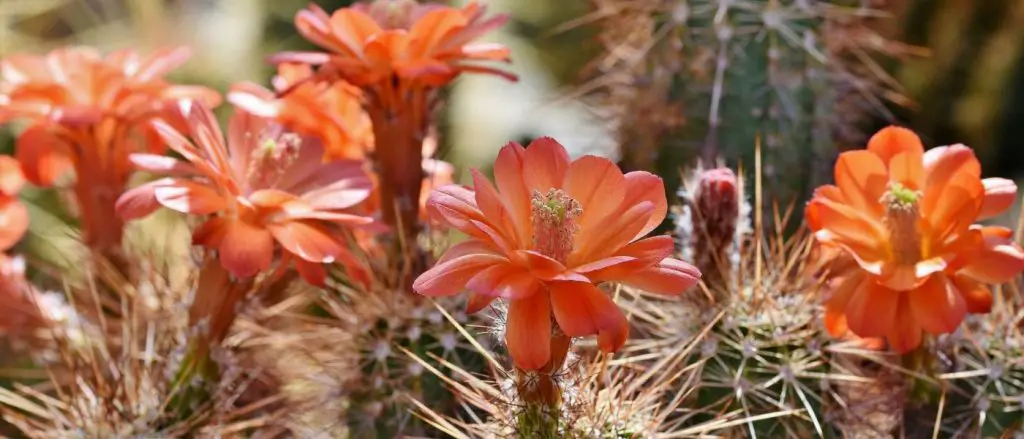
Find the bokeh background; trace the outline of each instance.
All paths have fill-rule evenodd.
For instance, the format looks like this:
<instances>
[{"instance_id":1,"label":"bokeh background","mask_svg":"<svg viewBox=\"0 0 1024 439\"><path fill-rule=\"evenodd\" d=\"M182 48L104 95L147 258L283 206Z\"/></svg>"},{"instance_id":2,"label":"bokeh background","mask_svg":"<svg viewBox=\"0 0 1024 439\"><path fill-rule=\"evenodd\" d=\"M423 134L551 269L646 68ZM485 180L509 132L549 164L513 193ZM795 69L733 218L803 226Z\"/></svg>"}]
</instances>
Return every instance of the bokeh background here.
<instances>
[{"instance_id":1,"label":"bokeh background","mask_svg":"<svg viewBox=\"0 0 1024 439\"><path fill-rule=\"evenodd\" d=\"M927 146L962 143L975 147L987 175L1024 178L1024 46L1024 0L870 0L871 6L887 14L872 25L880 35L909 47L899 59L878 63L901 86L903 96L894 103L887 100L888 109L851 123L867 134L891 122L905 125L920 133ZM592 62L601 55L600 28L593 19L596 1L588 0L482 0L494 11L512 14L510 25L487 37L511 46L514 56L513 70L522 78L515 85L493 77L463 77L452 88L440 127L443 134L442 157L455 163L464 177L469 167L487 168L500 146L509 140L527 141L542 134L556 137L576 154L590 153L618 157L620 152L614 125L579 92L594 77ZM267 83L273 72L264 57L278 51L312 48L293 31L292 18L309 0L0 0L0 58L16 52L44 52L62 45L85 44L108 50L129 46L146 49L169 44L188 44L195 50L192 60L171 78L225 90L234 82L248 80ZM680 159L673 166L691 166L698 146L684 142L668 143ZM10 152L14 127L0 130L0 151ZM329 11L350 2L336 0L315 1ZM679 178L663 172L673 187ZM686 4L682 1L659 0L663 4ZM218 110L224 116L228 104Z\"/></svg>"}]
</instances>

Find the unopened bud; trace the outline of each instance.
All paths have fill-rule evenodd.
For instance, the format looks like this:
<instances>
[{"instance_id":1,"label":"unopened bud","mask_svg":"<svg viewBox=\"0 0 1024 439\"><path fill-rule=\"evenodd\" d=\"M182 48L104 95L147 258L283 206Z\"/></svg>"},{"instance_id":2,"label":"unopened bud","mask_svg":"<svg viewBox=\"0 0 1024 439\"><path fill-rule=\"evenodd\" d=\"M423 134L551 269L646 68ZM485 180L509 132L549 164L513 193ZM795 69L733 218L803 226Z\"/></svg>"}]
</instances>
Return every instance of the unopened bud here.
<instances>
[{"instance_id":1,"label":"unopened bud","mask_svg":"<svg viewBox=\"0 0 1024 439\"><path fill-rule=\"evenodd\" d=\"M692 241L695 264L704 275L704 281L712 291L725 288L732 270L729 253L736 234L737 222L740 212L740 190L735 173L731 169L722 167L705 171L699 173L691 201Z\"/></svg>"}]
</instances>

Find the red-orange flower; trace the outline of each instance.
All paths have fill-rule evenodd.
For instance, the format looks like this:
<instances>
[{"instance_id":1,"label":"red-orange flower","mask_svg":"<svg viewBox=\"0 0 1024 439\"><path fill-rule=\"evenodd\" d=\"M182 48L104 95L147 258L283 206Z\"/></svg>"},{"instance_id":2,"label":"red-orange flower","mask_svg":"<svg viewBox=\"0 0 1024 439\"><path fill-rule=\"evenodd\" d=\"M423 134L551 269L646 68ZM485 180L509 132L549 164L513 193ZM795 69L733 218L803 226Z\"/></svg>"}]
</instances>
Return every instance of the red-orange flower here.
<instances>
[{"instance_id":1,"label":"red-orange flower","mask_svg":"<svg viewBox=\"0 0 1024 439\"><path fill-rule=\"evenodd\" d=\"M904 353L920 345L923 331L934 334L953 332L968 313L988 313L993 298L986 284L1006 282L1024 270L1024 253L1012 240L1009 228L975 225L975 221L999 214L1011 206L1017 190L1013 182L1003 179L982 179L980 165L970 148L960 145L937 147L925 152L920 139L909 130L889 126L872 137L866 149L841 154L835 170L836 184L820 187L807 207L806 218L818 242L841 250L830 270L839 281L827 302L826 327L836 337L849 330L861 337L885 337L893 351Z\"/></svg>"},{"instance_id":2,"label":"red-orange flower","mask_svg":"<svg viewBox=\"0 0 1024 439\"><path fill-rule=\"evenodd\" d=\"M331 15L314 5L297 13L295 20L296 28L306 39L325 49L328 53L282 53L271 58L274 63L295 62L319 66L311 81L334 83L342 80L362 89L364 105L372 121L375 143L374 159L378 172L383 220L393 227L400 226L406 242L414 242L419 228L419 209L416 201L421 197L422 179L421 148L429 127L428 116L437 102L437 90L464 72L490 73L514 80L516 76L478 63L482 61L509 61L509 49L499 44L473 42L481 35L503 24L508 18L503 15L484 19L485 8L474 2L460 8L437 5L421 5L411 0L377 0L370 4L362 3L335 11ZM297 84L293 90L305 87Z\"/></svg>"},{"instance_id":3,"label":"red-orange flower","mask_svg":"<svg viewBox=\"0 0 1024 439\"><path fill-rule=\"evenodd\" d=\"M27 209L17 198L19 192L24 183L24 178L19 163L13 158L9 156L0 156L0 252L7 251L17 243L24 235L28 229L29 217Z\"/></svg>"},{"instance_id":4,"label":"red-orange flower","mask_svg":"<svg viewBox=\"0 0 1024 439\"><path fill-rule=\"evenodd\" d=\"M153 126L167 145L186 159L188 163L160 155L134 154L130 159L139 169L171 176L138 187L124 194L118 202L118 212L128 220L148 215L161 206L184 213L212 216L192 233L194 243L217 251L222 265L235 276L247 278L271 267L276 247L282 248L282 266L293 260L300 275L312 284L323 286L326 274L323 263L341 262L356 279L365 280L364 270L347 247L343 233L345 228L369 224L372 219L344 212L364 201L370 193L371 184L358 161L322 161L323 149L318 141L286 132L276 123L239 110L231 118L226 141L209 109L191 102L181 102L181 115L188 123L194 144L162 120L153 122Z\"/></svg>"},{"instance_id":5,"label":"red-orange flower","mask_svg":"<svg viewBox=\"0 0 1024 439\"><path fill-rule=\"evenodd\" d=\"M37 185L50 186L70 169L74 169L77 179L76 194L81 213L86 242L99 247L118 246L121 238L121 224L113 214L113 204L123 190L131 170L128 154L139 149L155 151L160 147L145 123L158 116L180 99L199 99L213 106L219 101L219 94L206 88L172 85L164 80L163 76L186 61L190 51L185 48L165 49L145 58L131 50L117 51L104 57L96 50L86 47L71 47L56 50L44 56L17 54L0 61L0 123L13 119L27 119L32 125L17 138L17 159L22 162L27 179Z\"/></svg>"},{"instance_id":6,"label":"red-orange flower","mask_svg":"<svg viewBox=\"0 0 1024 439\"><path fill-rule=\"evenodd\" d=\"M238 107L258 116L275 119L289 129L302 134L319 138L326 145L327 153L324 160L345 159L366 159L372 156L375 144L370 118L362 106L362 91L343 81L327 84L304 81L312 77L312 70L309 65L284 63L278 66L278 74L273 80L274 88L279 92L291 89L289 93L279 97L273 92L253 83L236 84L228 94L228 100ZM443 185L452 183L454 168L450 163L430 158L436 153L437 143L436 135L428 135L422 143L422 170L424 175L420 197L421 219L426 219L422 209L431 190ZM374 192L366 203L367 210L371 213L380 212L379 192ZM372 164L367 161L365 169L374 177Z\"/></svg>"},{"instance_id":7,"label":"red-orange flower","mask_svg":"<svg viewBox=\"0 0 1024 439\"><path fill-rule=\"evenodd\" d=\"M449 184L434 191L428 201L428 212L436 219L469 235L471 239L451 247L434 266L414 281L414 290L428 296L451 296L467 288L471 293L468 312L480 311L498 297L510 300L505 337L509 352L518 367L537 371L551 359L552 317L562 332L573 337L596 335L603 352L617 351L628 336L628 322L612 300L594 284L605 281L619 282L657 293L676 295L693 286L701 276L697 268L671 257L674 242L668 235L639 239L659 225L668 211L662 179L645 171L624 174L609 160L589 155L571 162L564 148L553 139L542 137L525 148L512 142L501 150L494 166L496 187L479 172L473 171L474 189Z\"/></svg>"},{"instance_id":8,"label":"red-orange flower","mask_svg":"<svg viewBox=\"0 0 1024 439\"><path fill-rule=\"evenodd\" d=\"M514 80L515 76L506 72L474 63L480 61L509 61L510 49L495 43L473 43L475 39L505 23L509 16L500 15L484 20L486 8L475 1L461 8L420 4L412 0L377 0L370 4L359 3L351 7L339 9L330 15L314 4L296 14L295 23L299 33L308 40L329 51L329 53L282 53L273 58L278 62L298 62L326 66L318 72L319 76L334 75L366 90L375 99L388 103L387 108L402 105L410 93L443 86L463 72L481 72L499 75Z\"/></svg>"}]
</instances>

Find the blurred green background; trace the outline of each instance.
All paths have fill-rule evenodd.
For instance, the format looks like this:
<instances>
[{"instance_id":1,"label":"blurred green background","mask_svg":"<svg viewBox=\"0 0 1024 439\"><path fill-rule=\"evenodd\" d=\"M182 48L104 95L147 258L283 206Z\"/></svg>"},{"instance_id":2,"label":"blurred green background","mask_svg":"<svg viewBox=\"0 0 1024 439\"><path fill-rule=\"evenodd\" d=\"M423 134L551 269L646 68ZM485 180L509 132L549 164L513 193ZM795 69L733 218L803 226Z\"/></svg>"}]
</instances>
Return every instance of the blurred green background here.
<instances>
[{"instance_id":1,"label":"blurred green background","mask_svg":"<svg viewBox=\"0 0 1024 439\"><path fill-rule=\"evenodd\" d=\"M891 15L876 27L883 36L923 49L920 56L883 64L905 89L908 104L890 108L896 122L918 131L929 146L962 142L977 149L987 175L1024 177L1024 148L1018 140L1024 135L1024 16L1024 0L860 0ZM457 81L449 96L447 110L440 122L444 134L442 156L457 165L463 177L470 166L486 168L500 146L509 140L525 141L541 135L555 136L576 154L591 153L617 157L620 151L609 124L573 91L586 80L585 67L602 52L598 29L584 18L595 8L592 0L483 0L493 12L509 12L513 18L508 26L486 38L507 44L513 49L513 69L522 79L514 85L492 77L466 77ZM313 48L294 32L292 19L296 11L308 4L308 0L0 0L0 57L17 52L43 52L62 45L85 44L108 50L129 46L145 49L168 44L189 44L195 52L191 61L171 77L181 82L205 84L223 91L236 81L251 80L266 84L273 71L264 61L266 55L283 50ZM880 116L857 122L858 128L868 134L891 122ZM12 150L11 128L0 130L0 150ZM341 0L320 0L316 3L329 11L349 3ZM676 151L672 156L693 157L693 151ZM668 6L683 1L648 0ZM678 149L693 148L679 143Z\"/></svg>"}]
</instances>

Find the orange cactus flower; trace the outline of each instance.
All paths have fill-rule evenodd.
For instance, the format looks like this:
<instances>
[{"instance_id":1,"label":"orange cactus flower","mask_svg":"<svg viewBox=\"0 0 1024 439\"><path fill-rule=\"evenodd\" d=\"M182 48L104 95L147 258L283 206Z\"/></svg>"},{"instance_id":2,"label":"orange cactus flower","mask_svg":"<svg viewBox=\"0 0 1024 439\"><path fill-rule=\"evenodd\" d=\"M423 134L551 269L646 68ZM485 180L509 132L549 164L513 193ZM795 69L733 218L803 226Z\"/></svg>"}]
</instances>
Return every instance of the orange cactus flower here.
<instances>
[{"instance_id":1,"label":"orange cactus flower","mask_svg":"<svg viewBox=\"0 0 1024 439\"><path fill-rule=\"evenodd\" d=\"M0 251L6 251L13 247L24 235L28 229L29 219L27 208L18 200L17 196L25 181L19 163L13 158L9 156L0 156Z\"/></svg>"},{"instance_id":2,"label":"orange cactus flower","mask_svg":"<svg viewBox=\"0 0 1024 439\"><path fill-rule=\"evenodd\" d=\"M429 126L428 115L437 102L436 91L464 72L488 73L514 80L514 75L478 63L482 61L509 61L509 49L498 44L472 42L478 37L504 23L508 19L504 14L484 20L485 7L473 2L461 8L438 5L421 5L412 0L378 0L368 4L362 3L338 10L330 15L315 5L299 12L295 19L296 28L306 39L325 49L329 53L283 53L272 57L272 63L295 62L320 66L311 80L332 83L343 80L362 89L365 107L372 121L376 148L374 158L379 168L381 204L384 221L391 226L399 226L407 242L414 242L419 226L418 200L422 189L421 148Z\"/></svg>"},{"instance_id":3,"label":"orange cactus flower","mask_svg":"<svg viewBox=\"0 0 1024 439\"><path fill-rule=\"evenodd\" d=\"M344 212L366 200L372 184L357 161L322 161L323 148L318 141L286 132L276 123L239 110L231 118L226 142L212 113L202 105L183 100L180 113L190 126L189 133L195 145L161 119L152 125L169 147L186 159L188 163L160 155L132 154L131 159L138 169L170 176L132 189L120 198L117 207L123 218L132 219L148 215L161 206L183 213L212 216L193 232L193 243L218 251L222 266L237 277L248 278L271 267L276 246L282 249L282 267L293 260L300 275L312 284L322 286L325 280L324 263L341 262L354 278L366 282L366 273L349 250L343 238L344 229L370 224L372 219Z\"/></svg>"},{"instance_id":4,"label":"orange cactus flower","mask_svg":"<svg viewBox=\"0 0 1024 439\"><path fill-rule=\"evenodd\" d=\"M981 167L972 150L962 145L938 147L925 151L919 138L906 128L887 127L870 139L867 149L842 153L835 167L835 184L818 188L806 211L807 222L819 243L839 250L829 270L838 281L826 305L826 327L833 336L841 336L848 330L861 337L884 337L893 351L904 354L920 345L923 331L935 334L954 332L967 313L987 313L992 305L992 295L986 284L1004 283L1024 270L1024 252L1011 239L1011 230L1002 227L974 225L976 221L997 215L1011 206L1017 190L1013 182L1003 179L981 179Z\"/></svg>"},{"instance_id":5,"label":"orange cactus flower","mask_svg":"<svg viewBox=\"0 0 1024 439\"><path fill-rule=\"evenodd\" d=\"M232 104L258 116L275 119L297 133L318 137L324 144L326 151L326 159L363 159L373 146L373 133L370 119L362 107L362 95L360 89L341 81L328 84L307 81L314 76L312 68L307 64L283 63L278 66L278 75L272 79L275 92L253 83L241 83L233 86L227 97ZM280 98L275 94L289 91Z\"/></svg>"},{"instance_id":6,"label":"orange cactus flower","mask_svg":"<svg viewBox=\"0 0 1024 439\"><path fill-rule=\"evenodd\" d=\"M467 311L478 312L499 297L510 300L505 337L509 352L518 368L539 371L554 356L550 347L553 332L552 315L559 331L573 338L597 334L601 350L613 353L623 345L628 335L628 322L612 300L594 284L605 281L619 282L657 293L676 295L695 285L701 274L691 265L669 257L673 251L673 240L668 236L643 237L661 223L668 209L662 179L645 171L624 174L606 158L587 156L571 161L565 149L552 138L540 138L525 148L513 142L502 148L494 165L496 187L477 171L473 171L474 189L452 184L435 190L429 198L427 210L435 219L469 235L471 239L451 247L434 266L413 282L415 291L426 296L449 296L468 288L471 294Z\"/></svg>"},{"instance_id":7,"label":"orange cactus flower","mask_svg":"<svg viewBox=\"0 0 1024 439\"><path fill-rule=\"evenodd\" d=\"M273 92L253 83L243 83L234 85L226 98L234 105L258 116L275 119L289 129L302 134L319 138L326 146L325 160L344 159L365 159L371 156L375 146L371 122L368 115L362 106L362 92L349 84L341 81L330 84L320 84L306 81L313 75L311 67L304 64L285 63L278 66L278 74L273 80L274 87L279 93L295 86L288 94L278 97ZM427 220L423 210L428 194L433 188L452 183L454 168L450 163L430 158L435 153L437 146L437 135L428 135L422 145L422 167L424 178L421 186L420 207L420 220ZM378 212L381 208L379 193L374 192L365 206L369 212ZM371 163L367 162L366 168L373 178Z\"/></svg>"},{"instance_id":8,"label":"orange cactus flower","mask_svg":"<svg viewBox=\"0 0 1024 439\"><path fill-rule=\"evenodd\" d=\"M119 247L121 239L121 224L114 214L114 202L123 191L131 170L127 155L134 150L152 150L160 146L146 122L161 115L179 99L199 99L213 106L219 102L219 96L215 91L200 87L172 85L162 77L185 62L191 54L187 48L164 49L144 58L132 50L117 51L104 57L94 49L86 47L71 47L56 50L44 56L16 54L0 61L0 123L14 119L23 119L32 123L16 140L16 156L22 163L28 181L41 186L50 186L72 168L77 179L75 192L86 242L97 248Z\"/></svg>"}]
</instances>

